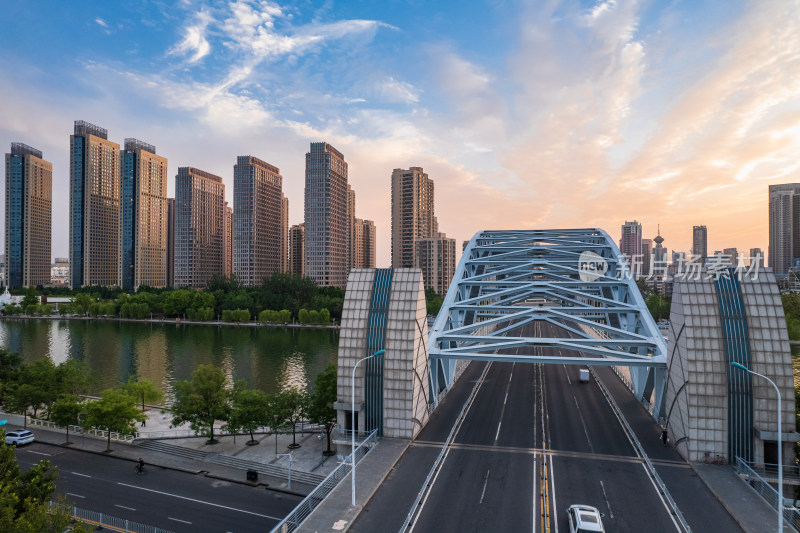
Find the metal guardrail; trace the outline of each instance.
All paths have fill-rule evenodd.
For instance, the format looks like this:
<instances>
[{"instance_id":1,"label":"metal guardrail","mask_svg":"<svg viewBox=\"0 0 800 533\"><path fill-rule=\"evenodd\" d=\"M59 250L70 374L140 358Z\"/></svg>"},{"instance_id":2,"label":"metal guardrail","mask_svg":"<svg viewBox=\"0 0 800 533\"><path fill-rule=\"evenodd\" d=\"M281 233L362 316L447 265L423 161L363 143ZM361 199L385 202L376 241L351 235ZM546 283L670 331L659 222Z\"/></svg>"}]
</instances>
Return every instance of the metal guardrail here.
<instances>
[{"instance_id":1,"label":"metal guardrail","mask_svg":"<svg viewBox=\"0 0 800 533\"><path fill-rule=\"evenodd\" d=\"M769 482L777 482L778 476L778 465L770 463L762 463L746 462L746 465L764 479ZM798 484L800 481L800 466L792 465L783 465L783 479L784 483L789 483Z\"/></svg>"},{"instance_id":2,"label":"metal guardrail","mask_svg":"<svg viewBox=\"0 0 800 533\"><path fill-rule=\"evenodd\" d=\"M778 510L779 495L778 491L752 468L744 460L737 456L735 461L736 465L736 472L777 514ZM800 531L800 511L795 507L788 507L784 505L783 513L784 525L791 528L795 531Z\"/></svg>"},{"instance_id":3,"label":"metal guardrail","mask_svg":"<svg viewBox=\"0 0 800 533\"><path fill-rule=\"evenodd\" d=\"M169 530L167 530L108 515L101 512L97 512L74 507L70 507L66 509L74 520L95 526L97 530L105 528L115 531L127 533L174 533ZM54 510L59 508L59 504L51 501L49 504L49 509Z\"/></svg>"},{"instance_id":4,"label":"metal guardrail","mask_svg":"<svg viewBox=\"0 0 800 533\"><path fill-rule=\"evenodd\" d=\"M270 533L288 533L297 529L302 523L324 500L351 471L351 465L349 461L344 461L335 469L304 499L280 522L272 529ZM378 429L371 432L356 449L354 453L356 465L378 441Z\"/></svg>"},{"instance_id":5,"label":"metal guardrail","mask_svg":"<svg viewBox=\"0 0 800 533\"><path fill-rule=\"evenodd\" d=\"M76 434L98 437L105 439L108 438L109 432L104 430L94 429L89 429L85 430L80 426L75 426L69 425L70 430ZM52 422L52 421L29 418L28 424L53 429L64 429L64 426L59 426ZM131 442L135 439L133 435L123 434L116 432L111 432L111 440L123 442Z\"/></svg>"},{"instance_id":6,"label":"metal guardrail","mask_svg":"<svg viewBox=\"0 0 800 533\"><path fill-rule=\"evenodd\" d=\"M480 377L473 388L467 400L464 404L459 415L450 432L440 452L432 466L412 506L403 524L400 529L400 533L405 533L409 528L414 517L418 510L424 495L430 486L433 478L440 468L452 442L466 415L467 411L472 403L491 366L491 361L485 367Z\"/></svg>"},{"instance_id":7,"label":"metal guardrail","mask_svg":"<svg viewBox=\"0 0 800 533\"><path fill-rule=\"evenodd\" d=\"M611 406L614 412L634 446L638 455L643 458L646 467L651 478L666 501L683 531L687 533L691 533L691 528L679 509L676 503L670 494L665 484L658 474L654 466L649 459L636 435L622 414L618 406L612 396L593 369L589 367L601 391Z\"/></svg>"}]
</instances>

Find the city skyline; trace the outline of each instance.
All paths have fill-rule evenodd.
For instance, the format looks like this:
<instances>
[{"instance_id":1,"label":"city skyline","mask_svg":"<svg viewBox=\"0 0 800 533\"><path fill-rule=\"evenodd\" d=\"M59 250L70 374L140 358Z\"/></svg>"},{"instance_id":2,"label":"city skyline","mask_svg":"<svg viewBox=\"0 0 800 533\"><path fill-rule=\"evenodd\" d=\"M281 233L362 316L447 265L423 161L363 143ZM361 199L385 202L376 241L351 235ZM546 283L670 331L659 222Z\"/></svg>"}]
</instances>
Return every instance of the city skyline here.
<instances>
[{"instance_id":1,"label":"city skyline","mask_svg":"<svg viewBox=\"0 0 800 533\"><path fill-rule=\"evenodd\" d=\"M709 227L709 249L768 247L767 184L799 182L797 117L800 19L797 5L783 2L710 2L699 6L604 2L550 6L509 2L471 3L449 10L447 5L302 5L248 2L197 4L188 1L171 8L149 2L118 6L89 1L79 13L57 2L33 2L13 6L14 21L0 37L0 99L13 104L0 106L0 146L20 141L41 150L53 164L53 256L68 256L69 133L74 120L84 119L108 129L110 141L120 144L128 136L151 141L169 161L169 197L173 197L176 168L191 165L224 178L227 202L232 203L234 157L248 152L281 168L286 196L294 206L302 205L304 155L310 142L328 142L344 153L350 165L349 181L359 193L359 217L376 221L378 266L390 265L390 182L392 168L423 167L437 183L443 201L437 212L442 231L462 242L481 229L571 227L600 227L613 234L624 219L640 221L648 238L658 223L672 250L690 251L693 224ZM301 209L291 210L289 226L303 222Z\"/></svg>"}]
</instances>

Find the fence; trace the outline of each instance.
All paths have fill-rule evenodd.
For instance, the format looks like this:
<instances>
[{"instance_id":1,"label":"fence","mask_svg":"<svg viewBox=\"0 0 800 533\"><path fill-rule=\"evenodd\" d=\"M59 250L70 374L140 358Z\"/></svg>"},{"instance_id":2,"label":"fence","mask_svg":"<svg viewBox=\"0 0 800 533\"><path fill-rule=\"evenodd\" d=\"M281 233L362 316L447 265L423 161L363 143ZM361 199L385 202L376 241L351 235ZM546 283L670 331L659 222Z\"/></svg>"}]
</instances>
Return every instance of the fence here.
<instances>
[{"instance_id":1,"label":"fence","mask_svg":"<svg viewBox=\"0 0 800 533\"><path fill-rule=\"evenodd\" d=\"M108 437L109 432L104 430L94 429L90 429L84 430L83 427L70 425L69 428L71 432L77 435L79 434L97 437L105 439ZM28 422L30 425L54 429L64 429L64 427L57 425L51 421L29 418ZM111 432L111 440L123 442L131 442L135 439L133 435L123 434L116 432Z\"/></svg>"},{"instance_id":2,"label":"fence","mask_svg":"<svg viewBox=\"0 0 800 533\"><path fill-rule=\"evenodd\" d=\"M288 533L294 531L322 502L351 471L351 465L349 461L343 462L302 501L285 518L272 529L272 533ZM356 465L378 441L376 429L371 432L355 450L355 459Z\"/></svg>"},{"instance_id":3,"label":"fence","mask_svg":"<svg viewBox=\"0 0 800 533\"><path fill-rule=\"evenodd\" d=\"M70 507L66 509L74 520L95 526L98 529L106 528L114 531L118 531L128 533L172 533L171 531L115 517L99 512L82 509L75 507ZM51 501L49 505L51 511L59 508L59 504Z\"/></svg>"},{"instance_id":4,"label":"fence","mask_svg":"<svg viewBox=\"0 0 800 533\"><path fill-rule=\"evenodd\" d=\"M741 458L736 456L736 472L767 504L778 512L778 508L779 496L778 491L774 488ZM788 507L784 506L783 513L784 525L790 527L795 531L800 531L800 511L795 507Z\"/></svg>"}]
</instances>

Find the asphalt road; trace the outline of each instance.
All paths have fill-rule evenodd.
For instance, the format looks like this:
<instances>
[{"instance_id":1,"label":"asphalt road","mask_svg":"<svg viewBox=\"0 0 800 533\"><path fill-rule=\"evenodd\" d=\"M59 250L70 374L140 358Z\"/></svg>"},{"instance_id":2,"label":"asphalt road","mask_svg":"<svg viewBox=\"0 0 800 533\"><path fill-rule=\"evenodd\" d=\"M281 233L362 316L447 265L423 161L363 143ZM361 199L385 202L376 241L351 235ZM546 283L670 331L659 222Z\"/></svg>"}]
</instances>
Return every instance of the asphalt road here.
<instances>
[{"instance_id":1,"label":"asphalt road","mask_svg":"<svg viewBox=\"0 0 800 533\"><path fill-rule=\"evenodd\" d=\"M41 459L46 459L59 468L57 492L64 494L72 506L177 532L246 532L270 530L300 502L299 497L265 489L147 465L145 475L137 475L132 462L41 443L34 443L15 450L21 469L26 470Z\"/></svg>"},{"instance_id":2,"label":"asphalt road","mask_svg":"<svg viewBox=\"0 0 800 533\"><path fill-rule=\"evenodd\" d=\"M461 531L503 531L568 532L565 508L578 502L599 508L607 531L679 531L677 526L612 409L593 378L588 384L578 382L578 366L513 363L491 363L483 381L477 380L486 363L475 363L454 387L424 429L352 525L351 532L398 531L470 390L478 383L479 389L422 504L412 531L419 532ZM678 501L691 524L716 525L713 529L693 527L695 531L738 531L737 525L679 458L666 450L659 457L661 470L667 470L678 488L685 488ZM531 325L533 335L557 336L555 327L542 322ZM651 420L636 420L641 425L655 423Z\"/></svg>"}]
</instances>

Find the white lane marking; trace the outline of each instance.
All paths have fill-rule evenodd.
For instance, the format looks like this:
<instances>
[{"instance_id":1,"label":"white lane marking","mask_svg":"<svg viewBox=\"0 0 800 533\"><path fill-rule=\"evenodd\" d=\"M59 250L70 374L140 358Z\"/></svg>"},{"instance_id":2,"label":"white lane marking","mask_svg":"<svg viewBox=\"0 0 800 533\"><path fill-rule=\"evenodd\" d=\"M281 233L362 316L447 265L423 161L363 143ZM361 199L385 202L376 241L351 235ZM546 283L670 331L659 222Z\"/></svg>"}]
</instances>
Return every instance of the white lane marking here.
<instances>
[{"instance_id":1,"label":"white lane marking","mask_svg":"<svg viewBox=\"0 0 800 533\"><path fill-rule=\"evenodd\" d=\"M588 431L579 406L576 398L573 394L573 398L575 402L577 411L584 430L591 453L594 453L593 445L589 437Z\"/></svg>"},{"instance_id":2,"label":"white lane marking","mask_svg":"<svg viewBox=\"0 0 800 533\"><path fill-rule=\"evenodd\" d=\"M485 478L482 492L479 503L482 504L487 486L490 473L490 470L487 470L487 472Z\"/></svg>"},{"instance_id":3,"label":"white lane marking","mask_svg":"<svg viewBox=\"0 0 800 533\"><path fill-rule=\"evenodd\" d=\"M182 523L190 525L193 523L188 521L187 521L171 517L168 517L169 520L171 520Z\"/></svg>"},{"instance_id":4,"label":"white lane marking","mask_svg":"<svg viewBox=\"0 0 800 533\"><path fill-rule=\"evenodd\" d=\"M85 499L85 496L72 493L68 492L66 494L70 496L76 497L79 498Z\"/></svg>"},{"instance_id":5,"label":"white lane marking","mask_svg":"<svg viewBox=\"0 0 800 533\"><path fill-rule=\"evenodd\" d=\"M610 505L606 492L603 481L601 480L600 482L602 491L607 505L607 508L609 512L609 516L612 520L613 518L613 512Z\"/></svg>"},{"instance_id":6,"label":"white lane marking","mask_svg":"<svg viewBox=\"0 0 800 533\"><path fill-rule=\"evenodd\" d=\"M83 477L90 478L93 476L89 475L88 475L76 472L71 472L72 474Z\"/></svg>"},{"instance_id":7,"label":"white lane marking","mask_svg":"<svg viewBox=\"0 0 800 533\"><path fill-rule=\"evenodd\" d=\"M51 456L51 454L42 452L32 451L29 450L29 453L46 456Z\"/></svg>"},{"instance_id":8,"label":"white lane marking","mask_svg":"<svg viewBox=\"0 0 800 533\"><path fill-rule=\"evenodd\" d=\"M571 385L571 381L568 373L566 365L563 365L566 377L568 381L568 384ZM559 356L561 355L560 350L559 348Z\"/></svg>"},{"instance_id":9,"label":"white lane marking","mask_svg":"<svg viewBox=\"0 0 800 533\"><path fill-rule=\"evenodd\" d=\"M115 506L120 508L132 511L136 511L136 509L132 508L117 504L115 504Z\"/></svg>"},{"instance_id":10,"label":"white lane marking","mask_svg":"<svg viewBox=\"0 0 800 533\"><path fill-rule=\"evenodd\" d=\"M498 441L503 417L506 406L507 400L509 394L511 382L511 378L513 377L513 373L515 365L515 363L512 363L512 367L507 385L507 387L503 404L500 415L499 420L498 427L494 441L495 445Z\"/></svg>"},{"instance_id":11,"label":"white lane marking","mask_svg":"<svg viewBox=\"0 0 800 533\"><path fill-rule=\"evenodd\" d=\"M534 452L533 465L533 503L532 507L533 511L532 516L532 532L535 533L536 529L536 516L537 488L537 452Z\"/></svg>"},{"instance_id":12,"label":"white lane marking","mask_svg":"<svg viewBox=\"0 0 800 533\"><path fill-rule=\"evenodd\" d=\"M558 533L558 515L557 510L556 499L555 478L553 470L553 457L549 457L550 474L552 491L552 497L553 505L551 515L553 518L553 523L555 527L555 533Z\"/></svg>"},{"instance_id":13,"label":"white lane marking","mask_svg":"<svg viewBox=\"0 0 800 533\"><path fill-rule=\"evenodd\" d=\"M118 485L163 495L211 506L261 517L280 521L282 518L275 517L268 515L262 514L227 506L222 505L178 495L146 488L128 484L127 483L117 482Z\"/></svg>"}]
</instances>

